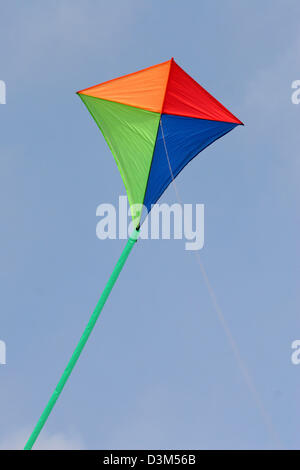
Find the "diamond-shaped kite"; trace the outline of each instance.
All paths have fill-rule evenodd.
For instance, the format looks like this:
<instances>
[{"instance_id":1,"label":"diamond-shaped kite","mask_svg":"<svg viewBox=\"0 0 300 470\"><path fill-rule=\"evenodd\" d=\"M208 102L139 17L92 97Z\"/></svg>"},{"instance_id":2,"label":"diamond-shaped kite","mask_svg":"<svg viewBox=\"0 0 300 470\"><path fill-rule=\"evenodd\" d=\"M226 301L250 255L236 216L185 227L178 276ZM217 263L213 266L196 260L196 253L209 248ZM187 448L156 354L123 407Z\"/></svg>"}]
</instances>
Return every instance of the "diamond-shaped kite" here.
<instances>
[{"instance_id":1,"label":"diamond-shaped kite","mask_svg":"<svg viewBox=\"0 0 300 470\"><path fill-rule=\"evenodd\" d=\"M138 238L142 211L135 208L144 204L149 212L170 183L195 156L214 141L227 133L242 122L237 118L195 81L171 59L171 60L128 75L79 91L78 93L100 128L115 158L125 185L132 214L137 227L129 239L120 257L79 342L57 386L24 448L31 449L64 387L93 329L103 307L131 250Z\"/></svg>"},{"instance_id":2,"label":"diamond-shaped kite","mask_svg":"<svg viewBox=\"0 0 300 470\"><path fill-rule=\"evenodd\" d=\"M78 93L92 115L104 136L118 165L127 193L130 206L137 204L144 204L149 212L152 204L155 204L170 183L190 160L206 147L242 122L229 111L193 79L171 59L171 60L128 75L79 91ZM171 173L165 150L165 144L167 148L173 175ZM137 215L135 220L139 221Z\"/></svg>"}]
</instances>

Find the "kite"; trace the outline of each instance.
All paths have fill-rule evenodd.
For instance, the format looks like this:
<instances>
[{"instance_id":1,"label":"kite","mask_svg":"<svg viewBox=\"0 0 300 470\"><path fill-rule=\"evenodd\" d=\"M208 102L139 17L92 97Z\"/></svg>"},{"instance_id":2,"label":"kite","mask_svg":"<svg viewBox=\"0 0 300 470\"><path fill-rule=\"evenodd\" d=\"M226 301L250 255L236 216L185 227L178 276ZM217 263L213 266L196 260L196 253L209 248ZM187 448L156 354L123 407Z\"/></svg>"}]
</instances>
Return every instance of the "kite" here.
<instances>
[{"instance_id":1,"label":"kite","mask_svg":"<svg viewBox=\"0 0 300 470\"><path fill-rule=\"evenodd\" d=\"M190 161L209 145L243 123L186 73L173 59L150 67L82 90L77 93L91 114L101 131L115 159L125 186L133 220L136 228L131 235L106 285L98 303L71 358L39 420L25 446L25 450L31 449L51 412L69 377L94 327L104 305L133 247L139 236L144 207L148 213L174 179Z\"/></svg>"}]
</instances>

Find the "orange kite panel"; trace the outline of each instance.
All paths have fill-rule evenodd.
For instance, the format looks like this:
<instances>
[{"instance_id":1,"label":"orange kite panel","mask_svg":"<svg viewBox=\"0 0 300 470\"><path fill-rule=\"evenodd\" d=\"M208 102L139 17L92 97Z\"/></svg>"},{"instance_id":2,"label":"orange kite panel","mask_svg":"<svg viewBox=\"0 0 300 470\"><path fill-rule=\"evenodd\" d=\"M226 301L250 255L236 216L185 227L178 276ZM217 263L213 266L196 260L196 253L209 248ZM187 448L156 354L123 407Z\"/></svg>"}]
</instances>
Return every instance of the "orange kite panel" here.
<instances>
[{"instance_id":1,"label":"orange kite panel","mask_svg":"<svg viewBox=\"0 0 300 470\"><path fill-rule=\"evenodd\" d=\"M90 96L120 103L155 112L161 113L171 64L171 60L165 62L106 82L80 91L78 93Z\"/></svg>"}]
</instances>

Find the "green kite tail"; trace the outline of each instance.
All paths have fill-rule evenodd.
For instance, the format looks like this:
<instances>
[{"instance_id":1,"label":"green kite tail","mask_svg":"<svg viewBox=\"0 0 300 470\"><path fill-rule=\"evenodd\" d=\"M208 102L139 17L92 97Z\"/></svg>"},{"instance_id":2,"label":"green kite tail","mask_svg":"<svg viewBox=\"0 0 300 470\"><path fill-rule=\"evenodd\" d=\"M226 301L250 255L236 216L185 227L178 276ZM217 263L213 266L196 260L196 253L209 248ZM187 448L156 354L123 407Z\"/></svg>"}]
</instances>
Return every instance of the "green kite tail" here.
<instances>
[{"instance_id":1,"label":"green kite tail","mask_svg":"<svg viewBox=\"0 0 300 470\"><path fill-rule=\"evenodd\" d=\"M136 229L130 236L124 249L108 281L98 302L94 311L91 316L87 325L70 359L68 364L61 377L53 393L40 418L35 427L24 448L24 450L31 450L34 444L47 420L69 377L76 364L83 349L94 327L106 301L123 267L133 247L139 236L140 231Z\"/></svg>"}]
</instances>

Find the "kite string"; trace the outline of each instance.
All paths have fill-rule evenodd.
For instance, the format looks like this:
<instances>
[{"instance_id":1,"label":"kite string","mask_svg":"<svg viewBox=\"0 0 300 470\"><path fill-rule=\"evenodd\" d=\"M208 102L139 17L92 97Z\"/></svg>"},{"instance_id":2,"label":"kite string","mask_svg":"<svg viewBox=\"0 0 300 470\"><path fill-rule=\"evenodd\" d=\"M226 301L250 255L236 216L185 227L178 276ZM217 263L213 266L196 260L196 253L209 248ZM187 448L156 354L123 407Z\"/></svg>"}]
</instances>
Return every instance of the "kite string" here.
<instances>
[{"instance_id":1,"label":"kite string","mask_svg":"<svg viewBox=\"0 0 300 470\"><path fill-rule=\"evenodd\" d=\"M199 267L214 308L214 309L226 335L233 352L246 383L262 416L266 426L276 447L282 447L280 440L274 427L270 416L265 407L263 402L256 388L253 380L241 355L237 344L232 334L228 324L217 300L217 298L211 283L210 282L205 268L198 251L193 251L197 263ZM160 125L165 152L174 188L178 202L183 206L183 202L180 196L171 165L163 129L162 121L160 118Z\"/></svg>"}]
</instances>

